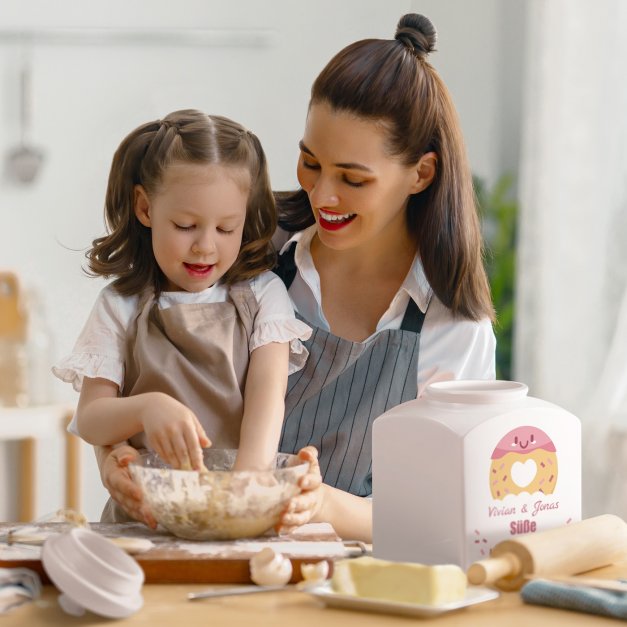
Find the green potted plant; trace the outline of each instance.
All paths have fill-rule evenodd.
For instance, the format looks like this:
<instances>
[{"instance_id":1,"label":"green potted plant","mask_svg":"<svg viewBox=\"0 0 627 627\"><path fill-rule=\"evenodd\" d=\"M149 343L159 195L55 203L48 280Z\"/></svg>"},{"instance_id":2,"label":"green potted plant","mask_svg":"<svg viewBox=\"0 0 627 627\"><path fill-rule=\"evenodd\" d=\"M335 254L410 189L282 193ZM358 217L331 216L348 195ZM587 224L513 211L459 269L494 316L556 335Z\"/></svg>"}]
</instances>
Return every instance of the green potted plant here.
<instances>
[{"instance_id":1,"label":"green potted plant","mask_svg":"<svg viewBox=\"0 0 627 627\"><path fill-rule=\"evenodd\" d=\"M517 234L516 230L518 206L512 190L514 178L508 173L499 178L491 189L478 177L474 177L474 186L481 217L486 251L485 262L497 319L494 329L497 340L496 357L496 375L498 379L512 379L512 349L515 318L515 287Z\"/></svg>"}]
</instances>

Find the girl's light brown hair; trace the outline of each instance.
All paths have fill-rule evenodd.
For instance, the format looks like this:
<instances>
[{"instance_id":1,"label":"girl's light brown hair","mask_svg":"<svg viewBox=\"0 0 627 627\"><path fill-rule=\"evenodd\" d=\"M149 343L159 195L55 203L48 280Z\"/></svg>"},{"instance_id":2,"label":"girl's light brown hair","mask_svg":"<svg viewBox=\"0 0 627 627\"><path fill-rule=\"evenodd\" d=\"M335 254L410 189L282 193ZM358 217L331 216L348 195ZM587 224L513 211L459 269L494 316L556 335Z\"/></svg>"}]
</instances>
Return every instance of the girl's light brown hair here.
<instances>
[{"instance_id":1,"label":"girl's light brown hair","mask_svg":"<svg viewBox=\"0 0 627 627\"><path fill-rule=\"evenodd\" d=\"M408 14L401 18L394 40L369 39L356 42L341 50L324 68L313 84L310 103L326 103L339 112L347 112L378 122L386 130L388 155L406 165L416 164L422 155L433 150L437 155L437 173L431 185L423 192L410 196L407 212L408 230L414 235L425 273L435 294L455 314L475 320L485 317L495 319L490 291L483 263L483 246L470 169L456 111L446 87L435 70L425 59L435 49L436 33L430 21L422 15ZM301 230L315 222L306 193L300 189L297 193L277 193L281 226L289 231Z\"/></svg>"},{"instance_id":2,"label":"girl's light brown hair","mask_svg":"<svg viewBox=\"0 0 627 627\"><path fill-rule=\"evenodd\" d=\"M271 240L277 222L275 205L268 174L265 154L256 136L236 122L224 117L205 114L196 110L182 110L171 113L162 119L141 125L123 140L114 155L109 176L105 204L105 217L107 235L94 240L86 254L90 275L116 278L112 284L121 295L136 295L148 287L159 293L165 280L153 254L150 229L141 224L134 214L134 185L142 185L149 196L157 192L167 168L174 163L215 164L246 169L250 176L250 189L241 247L237 260L224 276L223 281L228 284L250 278L275 265L275 253Z\"/></svg>"}]
</instances>

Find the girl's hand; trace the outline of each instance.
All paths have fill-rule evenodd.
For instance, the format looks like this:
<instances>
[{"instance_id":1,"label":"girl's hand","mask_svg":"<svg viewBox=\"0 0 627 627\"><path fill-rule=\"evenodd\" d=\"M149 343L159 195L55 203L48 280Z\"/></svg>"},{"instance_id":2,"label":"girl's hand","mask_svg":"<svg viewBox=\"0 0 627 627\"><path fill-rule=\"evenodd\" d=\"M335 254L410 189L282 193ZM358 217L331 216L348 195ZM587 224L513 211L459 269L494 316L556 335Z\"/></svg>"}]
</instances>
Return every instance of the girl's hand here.
<instances>
[{"instance_id":1,"label":"girl's hand","mask_svg":"<svg viewBox=\"0 0 627 627\"><path fill-rule=\"evenodd\" d=\"M142 410L140 418L146 437L148 446L158 454L160 458L169 464L174 468L186 470L192 469L201 471L204 467L202 448L208 447L211 443L205 432L194 413L184 405L167 394L150 394L150 399Z\"/></svg>"},{"instance_id":2,"label":"girl's hand","mask_svg":"<svg viewBox=\"0 0 627 627\"><path fill-rule=\"evenodd\" d=\"M324 497L324 488L318 460L318 453L315 447L307 446L299 451L298 459L309 462L309 470L299 481L302 492L290 500L276 527L277 532L284 533L289 533L297 527L315 519L322 508Z\"/></svg>"},{"instance_id":3,"label":"girl's hand","mask_svg":"<svg viewBox=\"0 0 627 627\"><path fill-rule=\"evenodd\" d=\"M157 527L157 523L147 506L143 502L142 490L133 481L128 468L129 463L139 458L139 452L129 445L119 445L108 454L102 463L101 472L102 483L109 492L111 496L132 518L140 521L153 529Z\"/></svg>"}]
</instances>

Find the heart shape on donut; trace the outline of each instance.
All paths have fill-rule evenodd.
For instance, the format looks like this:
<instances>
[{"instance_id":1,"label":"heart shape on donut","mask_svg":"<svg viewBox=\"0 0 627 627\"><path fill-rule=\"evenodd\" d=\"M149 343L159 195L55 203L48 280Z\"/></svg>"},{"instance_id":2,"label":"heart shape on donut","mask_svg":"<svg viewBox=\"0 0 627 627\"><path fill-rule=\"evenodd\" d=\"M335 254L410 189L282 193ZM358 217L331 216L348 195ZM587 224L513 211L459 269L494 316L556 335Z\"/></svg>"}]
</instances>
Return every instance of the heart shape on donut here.
<instances>
[{"instance_id":1,"label":"heart shape on donut","mask_svg":"<svg viewBox=\"0 0 627 627\"><path fill-rule=\"evenodd\" d=\"M524 462L513 462L511 469L511 477L513 482L520 487L527 487L533 480L537 473L537 465L535 461L531 459Z\"/></svg>"}]
</instances>

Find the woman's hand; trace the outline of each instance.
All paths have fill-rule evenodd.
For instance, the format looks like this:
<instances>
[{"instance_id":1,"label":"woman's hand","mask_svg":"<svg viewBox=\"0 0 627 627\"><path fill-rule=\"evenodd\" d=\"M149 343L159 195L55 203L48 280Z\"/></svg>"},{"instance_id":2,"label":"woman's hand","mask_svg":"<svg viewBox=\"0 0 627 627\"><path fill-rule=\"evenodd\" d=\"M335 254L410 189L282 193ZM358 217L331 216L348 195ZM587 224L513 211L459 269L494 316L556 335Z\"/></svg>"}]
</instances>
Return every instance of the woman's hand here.
<instances>
[{"instance_id":1,"label":"woman's hand","mask_svg":"<svg viewBox=\"0 0 627 627\"><path fill-rule=\"evenodd\" d=\"M157 527L157 523L147 506L143 502L142 490L133 481L128 467L129 463L139 458L139 452L129 445L120 445L110 451L103 460L101 466L101 481L113 498L126 512L131 517L142 522L153 529ZM103 453L108 449L100 448Z\"/></svg>"},{"instance_id":2,"label":"woman's hand","mask_svg":"<svg viewBox=\"0 0 627 627\"><path fill-rule=\"evenodd\" d=\"M324 497L324 488L318 460L318 452L314 446L307 446L299 451L298 456L300 460L309 462L309 470L299 481L302 492L290 500L275 529L281 533L289 533L297 527L315 519L322 509Z\"/></svg>"}]
</instances>

